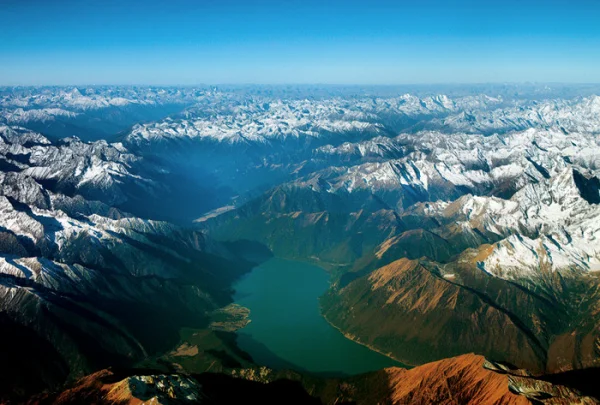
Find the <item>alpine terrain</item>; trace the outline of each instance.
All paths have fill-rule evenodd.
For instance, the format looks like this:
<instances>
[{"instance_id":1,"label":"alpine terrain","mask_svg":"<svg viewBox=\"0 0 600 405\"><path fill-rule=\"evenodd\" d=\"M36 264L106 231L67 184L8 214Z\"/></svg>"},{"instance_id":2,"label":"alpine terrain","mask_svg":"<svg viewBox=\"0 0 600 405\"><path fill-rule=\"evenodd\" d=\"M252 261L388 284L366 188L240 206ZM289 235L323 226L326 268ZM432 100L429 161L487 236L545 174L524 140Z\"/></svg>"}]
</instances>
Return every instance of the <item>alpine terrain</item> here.
<instances>
[{"instance_id":1,"label":"alpine terrain","mask_svg":"<svg viewBox=\"0 0 600 405\"><path fill-rule=\"evenodd\" d=\"M600 404L597 380L600 367L600 86L547 84L543 85L340 86L60 86L0 87L0 402L39 404L297 403L302 404ZM317 368L307 358L325 341L332 345ZM303 364L290 354L301 347L309 353ZM310 345L299 331L315 338Z\"/></svg>"}]
</instances>

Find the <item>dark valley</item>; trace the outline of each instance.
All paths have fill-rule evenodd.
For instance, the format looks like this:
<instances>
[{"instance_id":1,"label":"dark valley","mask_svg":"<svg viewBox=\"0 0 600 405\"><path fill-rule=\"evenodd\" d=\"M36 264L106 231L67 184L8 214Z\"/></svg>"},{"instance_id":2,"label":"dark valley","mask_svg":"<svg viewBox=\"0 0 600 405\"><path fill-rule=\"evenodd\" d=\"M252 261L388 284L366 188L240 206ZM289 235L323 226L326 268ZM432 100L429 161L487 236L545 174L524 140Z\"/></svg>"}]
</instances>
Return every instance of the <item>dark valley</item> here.
<instances>
[{"instance_id":1,"label":"dark valley","mask_svg":"<svg viewBox=\"0 0 600 405\"><path fill-rule=\"evenodd\" d=\"M3 360L0 402L33 404L120 403L296 403L591 404L600 402L595 384L600 364L600 137L600 87L577 85L459 85L439 87L249 86L174 87L144 86L13 87L0 88L0 355Z\"/></svg>"}]
</instances>

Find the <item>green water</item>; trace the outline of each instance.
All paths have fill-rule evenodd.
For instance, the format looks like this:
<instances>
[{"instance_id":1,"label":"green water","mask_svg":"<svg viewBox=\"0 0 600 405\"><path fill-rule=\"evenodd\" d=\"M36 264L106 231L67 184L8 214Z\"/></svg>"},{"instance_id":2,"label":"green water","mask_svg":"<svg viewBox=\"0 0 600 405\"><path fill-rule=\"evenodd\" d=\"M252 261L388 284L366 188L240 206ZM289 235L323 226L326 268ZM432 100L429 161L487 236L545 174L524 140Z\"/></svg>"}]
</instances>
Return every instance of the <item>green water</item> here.
<instances>
[{"instance_id":1,"label":"green water","mask_svg":"<svg viewBox=\"0 0 600 405\"><path fill-rule=\"evenodd\" d=\"M237 332L239 348L250 354L256 363L278 369L294 369L300 371L330 375L352 375L400 364L391 359L346 338L336 329L326 322L320 313L318 298L328 289L328 275L323 269L309 264L274 258L262 264L236 283L235 302L250 309L250 324Z\"/></svg>"}]
</instances>

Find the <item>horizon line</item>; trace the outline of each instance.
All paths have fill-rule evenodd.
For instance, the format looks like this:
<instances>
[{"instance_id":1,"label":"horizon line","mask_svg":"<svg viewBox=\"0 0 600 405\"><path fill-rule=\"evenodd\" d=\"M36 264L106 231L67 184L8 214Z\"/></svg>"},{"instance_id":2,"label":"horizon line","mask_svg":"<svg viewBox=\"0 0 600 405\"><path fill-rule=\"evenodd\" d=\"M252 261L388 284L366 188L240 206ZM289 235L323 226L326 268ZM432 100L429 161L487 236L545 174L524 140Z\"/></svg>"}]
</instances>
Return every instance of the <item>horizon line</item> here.
<instances>
[{"instance_id":1,"label":"horizon line","mask_svg":"<svg viewBox=\"0 0 600 405\"><path fill-rule=\"evenodd\" d=\"M275 87L290 86L322 86L341 87L345 86L350 87L379 87L422 86L470 86L493 85L566 85L571 86L600 85L600 82L579 82L557 81L504 81L500 82L431 82L409 83L379 83L375 84L361 83L297 83L292 82L286 83L256 83L246 82L234 83L236 82L183 84L179 83L168 84L164 83L77 83L55 84L51 83L45 84L0 84L0 88L33 87L80 87L84 86L91 87L109 86L120 87L195 87L244 86L271 86Z\"/></svg>"}]
</instances>

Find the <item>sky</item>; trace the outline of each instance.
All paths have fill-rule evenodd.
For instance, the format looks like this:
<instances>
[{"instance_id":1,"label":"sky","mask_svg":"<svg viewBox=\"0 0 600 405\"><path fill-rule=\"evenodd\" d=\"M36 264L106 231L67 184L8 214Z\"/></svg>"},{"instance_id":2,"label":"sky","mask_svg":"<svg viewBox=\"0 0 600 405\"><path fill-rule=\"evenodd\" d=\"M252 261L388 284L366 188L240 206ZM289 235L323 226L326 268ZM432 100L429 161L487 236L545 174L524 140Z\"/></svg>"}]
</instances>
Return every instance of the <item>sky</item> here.
<instances>
[{"instance_id":1,"label":"sky","mask_svg":"<svg viewBox=\"0 0 600 405\"><path fill-rule=\"evenodd\" d=\"M559 82L600 83L600 0L504 0L423 0L419 1L257 0L0 0L0 85L103 84L278 84L409 84L517 82Z\"/></svg>"}]
</instances>

